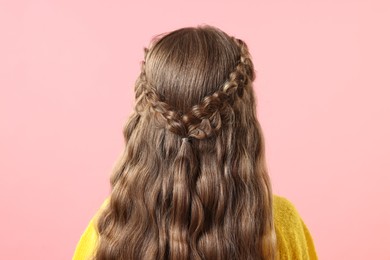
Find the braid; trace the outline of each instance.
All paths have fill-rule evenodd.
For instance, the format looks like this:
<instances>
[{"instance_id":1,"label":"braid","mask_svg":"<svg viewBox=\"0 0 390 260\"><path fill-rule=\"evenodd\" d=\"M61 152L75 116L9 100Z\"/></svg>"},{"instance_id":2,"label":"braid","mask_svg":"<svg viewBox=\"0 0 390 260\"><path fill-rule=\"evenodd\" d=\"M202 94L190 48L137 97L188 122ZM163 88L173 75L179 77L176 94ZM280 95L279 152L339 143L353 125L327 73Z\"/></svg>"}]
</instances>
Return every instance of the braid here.
<instances>
[{"instance_id":1,"label":"braid","mask_svg":"<svg viewBox=\"0 0 390 260\"><path fill-rule=\"evenodd\" d=\"M158 126L165 128L171 132L181 137L189 137L197 139L204 139L212 136L218 132L222 125L222 119L228 119L229 115L232 111L232 105L236 97L242 98L245 88L255 77L253 66L247 46L242 40L232 37L232 39L240 50L240 57L234 70L229 74L229 78L224 84L221 90L219 90L208 96L204 97L200 103L192 107L190 111L186 113L178 112L161 98L155 89L147 79L145 71L145 62L149 49L145 48L145 57L141 67L141 73L138 79L136 90L136 111L139 113L149 109L154 115Z\"/></svg>"},{"instance_id":2,"label":"braid","mask_svg":"<svg viewBox=\"0 0 390 260\"><path fill-rule=\"evenodd\" d=\"M112 193L108 207L104 210L98 220L99 246L96 251L94 259L217 259L274 259L275 245L272 204L272 192L264 159L264 143L260 126L256 118L255 101L252 85L255 75L251 59L246 43L219 30L208 27L195 29L187 28L170 33L153 43L150 50L145 48L140 74L135 85L135 108L123 131L126 143L124 151L111 176Z\"/></svg>"}]
</instances>

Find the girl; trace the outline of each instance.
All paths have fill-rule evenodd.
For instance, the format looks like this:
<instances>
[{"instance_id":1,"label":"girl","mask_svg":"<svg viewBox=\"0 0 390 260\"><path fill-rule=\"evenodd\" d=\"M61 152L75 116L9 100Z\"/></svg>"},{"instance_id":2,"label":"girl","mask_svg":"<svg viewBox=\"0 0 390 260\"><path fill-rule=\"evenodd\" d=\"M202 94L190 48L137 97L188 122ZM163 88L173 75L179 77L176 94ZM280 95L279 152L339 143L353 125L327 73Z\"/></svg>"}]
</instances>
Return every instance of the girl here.
<instances>
[{"instance_id":1,"label":"girl","mask_svg":"<svg viewBox=\"0 0 390 260\"><path fill-rule=\"evenodd\" d=\"M125 149L111 176L111 193L82 236L76 249L74 259L170 259L174 260L191 259L246 259L317 259L312 239L309 232L293 205L286 199L273 195L265 161L264 140L259 122L256 117L255 97L252 83L255 78L253 64L246 44L214 27L202 26L194 28L183 28L164 35L155 40L145 54L140 75L135 84L135 110L124 127Z\"/></svg>"}]
</instances>

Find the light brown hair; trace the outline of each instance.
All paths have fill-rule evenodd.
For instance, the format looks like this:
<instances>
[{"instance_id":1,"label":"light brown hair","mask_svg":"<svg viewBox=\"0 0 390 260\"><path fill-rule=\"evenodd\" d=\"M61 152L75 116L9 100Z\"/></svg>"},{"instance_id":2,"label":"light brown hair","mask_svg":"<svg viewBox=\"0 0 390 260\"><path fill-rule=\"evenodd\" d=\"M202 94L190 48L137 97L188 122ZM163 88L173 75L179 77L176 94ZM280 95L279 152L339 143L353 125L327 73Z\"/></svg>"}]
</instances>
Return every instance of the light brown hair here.
<instances>
[{"instance_id":1,"label":"light brown hair","mask_svg":"<svg viewBox=\"0 0 390 260\"><path fill-rule=\"evenodd\" d=\"M272 191L265 160L264 141L260 125L256 117L255 98L252 83L256 76L247 46L243 41L230 36L215 27L200 26L193 28L183 28L161 36L154 41L149 49L145 49L145 57L140 74L135 85L136 107L124 128L125 148L111 176L112 191L109 203L98 220L99 243L94 259L170 259L174 260L199 259L217 260L222 259L274 259L276 254L275 233L273 224Z\"/></svg>"}]
</instances>

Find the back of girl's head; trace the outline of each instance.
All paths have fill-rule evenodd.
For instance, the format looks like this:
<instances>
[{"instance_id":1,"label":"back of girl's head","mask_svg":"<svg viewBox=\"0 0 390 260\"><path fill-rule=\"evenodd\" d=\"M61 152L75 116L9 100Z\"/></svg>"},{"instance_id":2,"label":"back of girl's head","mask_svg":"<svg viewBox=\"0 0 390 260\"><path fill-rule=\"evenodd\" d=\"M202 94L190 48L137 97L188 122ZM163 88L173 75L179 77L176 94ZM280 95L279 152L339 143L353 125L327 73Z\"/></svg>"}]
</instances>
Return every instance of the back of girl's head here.
<instances>
[{"instance_id":1,"label":"back of girl's head","mask_svg":"<svg viewBox=\"0 0 390 260\"><path fill-rule=\"evenodd\" d=\"M194 105L199 104L202 98L220 89L227 78L237 64L240 58L240 50L230 37L218 29L209 27L203 27L201 28L183 28L168 34L156 42L146 56L145 72L151 84L155 85L159 93L165 97L167 102L177 109L183 111L189 110Z\"/></svg>"},{"instance_id":2,"label":"back of girl's head","mask_svg":"<svg viewBox=\"0 0 390 260\"><path fill-rule=\"evenodd\" d=\"M100 238L95 259L273 259L275 255L275 242L272 211L272 193L265 162L264 142L260 126L257 120L252 83L254 79L254 69L246 44L214 27L203 26L194 28L183 28L164 35L155 40L146 51L140 74L135 85L136 102L134 111L124 128L125 148L111 176L112 192L109 205L101 215L98 224Z\"/></svg>"}]
</instances>

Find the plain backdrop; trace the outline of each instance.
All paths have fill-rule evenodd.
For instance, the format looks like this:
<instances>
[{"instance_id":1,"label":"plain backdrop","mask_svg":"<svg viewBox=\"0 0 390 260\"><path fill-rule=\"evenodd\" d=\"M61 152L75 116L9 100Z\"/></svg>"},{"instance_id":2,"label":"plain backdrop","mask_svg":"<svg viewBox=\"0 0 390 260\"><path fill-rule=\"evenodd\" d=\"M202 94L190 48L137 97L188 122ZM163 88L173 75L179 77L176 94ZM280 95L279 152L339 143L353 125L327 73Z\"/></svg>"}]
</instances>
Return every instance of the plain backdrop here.
<instances>
[{"instance_id":1,"label":"plain backdrop","mask_svg":"<svg viewBox=\"0 0 390 260\"><path fill-rule=\"evenodd\" d=\"M312 233L320 259L390 259L389 235L390 227L390 139L389 104L390 90L390 6L388 1L369 0L221 1L42 1L2 1L0 5L0 210L0 259L71 259L78 240L87 224L109 192L109 174L124 145L122 129L133 108L133 84L140 71L143 49L155 35L182 27L210 24L246 41L250 48L257 73L255 84L258 106L258 115L266 140L266 155L274 192L288 198L293 202Z\"/></svg>"}]
</instances>

